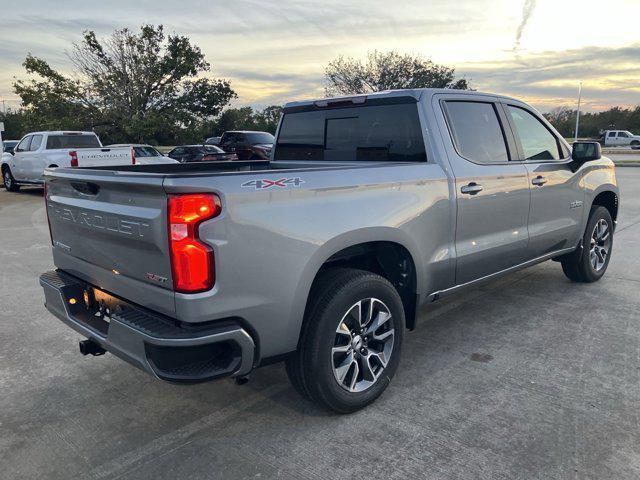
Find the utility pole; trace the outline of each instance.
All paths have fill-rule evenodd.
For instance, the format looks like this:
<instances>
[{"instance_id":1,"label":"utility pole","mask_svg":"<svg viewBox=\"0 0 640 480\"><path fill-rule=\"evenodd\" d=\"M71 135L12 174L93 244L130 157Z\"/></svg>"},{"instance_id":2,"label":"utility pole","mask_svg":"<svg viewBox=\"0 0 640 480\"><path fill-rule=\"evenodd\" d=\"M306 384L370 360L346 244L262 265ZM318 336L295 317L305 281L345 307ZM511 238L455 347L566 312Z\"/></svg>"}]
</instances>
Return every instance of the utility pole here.
<instances>
[{"instance_id":1,"label":"utility pole","mask_svg":"<svg viewBox=\"0 0 640 480\"><path fill-rule=\"evenodd\" d=\"M581 100L582 82L579 82L578 100L577 109L576 121L575 132L574 141L577 142L578 138L579 124L580 112Z\"/></svg>"}]
</instances>

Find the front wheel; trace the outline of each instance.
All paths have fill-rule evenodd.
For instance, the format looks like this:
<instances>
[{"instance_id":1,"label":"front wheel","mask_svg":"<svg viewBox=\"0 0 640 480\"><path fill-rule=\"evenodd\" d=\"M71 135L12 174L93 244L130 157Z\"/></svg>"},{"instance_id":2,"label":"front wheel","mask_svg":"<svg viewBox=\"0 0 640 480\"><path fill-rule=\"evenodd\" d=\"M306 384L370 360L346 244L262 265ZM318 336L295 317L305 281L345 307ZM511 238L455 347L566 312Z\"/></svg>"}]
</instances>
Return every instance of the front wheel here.
<instances>
[{"instance_id":1,"label":"front wheel","mask_svg":"<svg viewBox=\"0 0 640 480\"><path fill-rule=\"evenodd\" d=\"M383 277L369 272L352 269L336 269L323 273L311 292L310 305L297 351L288 358L286 364L287 373L295 388L304 396L336 412L347 413L363 408L374 401L386 389L394 375L399 363L405 323L402 301L396 289Z\"/></svg>"},{"instance_id":2,"label":"front wheel","mask_svg":"<svg viewBox=\"0 0 640 480\"><path fill-rule=\"evenodd\" d=\"M562 267L566 276L573 281L586 283L595 282L603 276L608 266L611 255L613 243L614 224L609 211L603 206L594 206L591 211L583 239L582 248L562 260Z\"/></svg>"},{"instance_id":3,"label":"front wheel","mask_svg":"<svg viewBox=\"0 0 640 480\"><path fill-rule=\"evenodd\" d=\"M12 192L16 192L20 189L20 185L17 184L9 168L4 168L3 177L4 186L6 190Z\"/></svg>"}]
</instances>

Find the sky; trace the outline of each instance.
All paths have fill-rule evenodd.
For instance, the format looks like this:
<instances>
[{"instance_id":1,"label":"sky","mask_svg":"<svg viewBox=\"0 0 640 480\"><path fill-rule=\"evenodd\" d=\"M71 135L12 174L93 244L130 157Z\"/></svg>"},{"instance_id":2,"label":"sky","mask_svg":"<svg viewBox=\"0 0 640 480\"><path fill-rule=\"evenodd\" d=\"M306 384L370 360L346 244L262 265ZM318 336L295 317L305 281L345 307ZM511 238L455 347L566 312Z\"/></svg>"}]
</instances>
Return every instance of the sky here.
<instances>
[{"instance_id":1,"label":"sky","mask_svg":"<svg viewBox=\"0 0 640 480\"><path fill-rule=\"evenodd\" d=\"M12 89L13 79L27 77L21 65L28 52L45 59L62 72L69 72L71 65L65 53L85 30L94 30L100 36L107 36L115 29L125 27L136 29L143 24L163 24L167 32L189 36L202 50L212 66L210 76L228 78L238 95L235 106L251 105L259 108L288 101L323 97L323 69L328 62L341 55L363 58L369 50L394 50L420 55L456 69L457 75L466 77L475 90L511 95L527 101L543 112L561 106L576 107L578 82L583 82L583 105L586 110L603 110L615 105L630 106L640 105L640 0L411 0L391 2L387 0L350 1L346 0L297 1L289 0L184 0L180 2L164 0L122 0L94 2L83 0L0 0L0 97L8 108L20 104Z\"/></svg>"}]
</instances>

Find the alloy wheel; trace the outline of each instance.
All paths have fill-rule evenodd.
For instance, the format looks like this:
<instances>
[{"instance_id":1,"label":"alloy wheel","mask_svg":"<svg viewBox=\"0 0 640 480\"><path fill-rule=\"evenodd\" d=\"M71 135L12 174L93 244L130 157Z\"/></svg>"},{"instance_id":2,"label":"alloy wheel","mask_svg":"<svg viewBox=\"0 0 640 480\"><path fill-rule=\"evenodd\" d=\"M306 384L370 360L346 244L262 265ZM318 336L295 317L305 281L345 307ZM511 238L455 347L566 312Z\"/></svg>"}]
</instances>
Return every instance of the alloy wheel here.
<instances>
[{"instance_id":1,"label":"alloy wheel","mask_svg":"<svg viewBox=\"0 0 640 480\"><path fill-rule=\"evenodd\" d=\"M611 243L611 238L609 225L606 220L600 219L596 224L592 233L590 244L590 262L593 269L597 272L603 269L610 251Z\"/></svg>"},{"instance_id":2,"label":"alloy wheel","mask_svg":"<svg viewBox=\"0 0 640 480\"><path fill-rule=\"evenodd\" d=\"M374 298L368 298L359 301L351 306L339 322L331 354L333 372L336 380L341 387L350 392L362 392L374 385L387 366L392 355L394 343L394 329L392 315L389 309L381 300Z\"/></svg>"}]
</instances>

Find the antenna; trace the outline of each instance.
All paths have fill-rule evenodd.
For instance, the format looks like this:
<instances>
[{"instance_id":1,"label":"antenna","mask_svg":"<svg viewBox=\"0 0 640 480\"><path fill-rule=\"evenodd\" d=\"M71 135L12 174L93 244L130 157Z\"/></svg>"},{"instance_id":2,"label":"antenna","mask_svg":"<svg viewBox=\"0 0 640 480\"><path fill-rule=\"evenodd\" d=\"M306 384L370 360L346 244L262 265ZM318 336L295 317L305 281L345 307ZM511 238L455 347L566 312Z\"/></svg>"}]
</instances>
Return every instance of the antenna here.
<instances>
[{"instance_id":1,"label":"antenna","mask_svg":"<svg viewBox=\"0 0 640 480\"><path fill-rule=\"evenodd\" d=\"M581 98L582 86L582 82L579 82L578 98L577 111L576 122L575 131L574 142L577 142L578 138L579 124L580 114Z\"/></svg>"}]
</instances>

